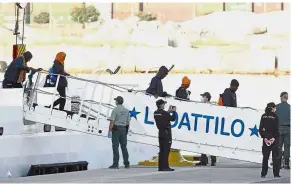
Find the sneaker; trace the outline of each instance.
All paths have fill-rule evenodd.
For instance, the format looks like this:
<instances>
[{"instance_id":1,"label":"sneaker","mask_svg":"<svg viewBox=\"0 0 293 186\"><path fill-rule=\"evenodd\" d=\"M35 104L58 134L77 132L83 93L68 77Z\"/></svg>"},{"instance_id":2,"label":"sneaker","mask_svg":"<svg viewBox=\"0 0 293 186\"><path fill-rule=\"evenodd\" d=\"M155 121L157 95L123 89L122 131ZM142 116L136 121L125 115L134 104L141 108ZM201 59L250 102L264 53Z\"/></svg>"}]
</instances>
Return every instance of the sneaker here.
<instances>
[{"instance_id":1,"label":"sneaker","mask_svg":"<svg viewBox=\"0 0 293 186\"><path fill-rule=\"evenodd\" d=\"M276 178L280 178L282 176L278 175L273 176Z\"/></svg>"},{"instance_id":2,"label":"sneaker","mask_svg":"<svg viewBox=\"0 0 293 186\"><path fill-rule=\"evenodd\" d=\"M108 168L111 169L119 169L119 167L115 165L112 165Z\"/></svg>"},{"instance_id":3,"label":"sneaker","mask_svg":"<svg viewBox=\"0 0 293 186\"><path fill-rule=\"evenodd\" d=\"M125 169L129 169L130 167L130 165L125 165Z\"/></svg>"},{"instance_id":4,"label":"sneaker","mask_svg":"<svg viewBox=\"0 0 293 186\"><path fill-rule=\"evenodd\" d=\"M265 178L265 175L261 175L261 178Z\"/></svg>"}]
</instances>

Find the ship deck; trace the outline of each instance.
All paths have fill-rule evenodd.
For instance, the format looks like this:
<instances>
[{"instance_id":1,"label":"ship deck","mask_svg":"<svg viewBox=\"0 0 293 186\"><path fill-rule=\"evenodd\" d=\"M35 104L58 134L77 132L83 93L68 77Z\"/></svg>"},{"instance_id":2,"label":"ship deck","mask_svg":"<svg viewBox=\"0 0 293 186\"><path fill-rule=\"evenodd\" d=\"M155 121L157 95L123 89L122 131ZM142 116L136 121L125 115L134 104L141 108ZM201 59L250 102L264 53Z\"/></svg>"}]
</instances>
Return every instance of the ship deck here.
<instances>
[{"instance_id":1,"label":"ship deck","mask_svg":"<svg viewBox=\"0 0 293 186\"><path fill-rule=\"evenodd\" d=\"M290 170L286 170L282 169L280 173L281 178L274 178L272 174L272 169L270 169L266 178L260 178L261 165L259 164L245 162L241 162L236 160L230 160L222 158L221 157L216 167L207 166L187 167L175 167L175 172L158 172L156 167L133 166L129 169L125 169L121 166L120 169L101 169L67 173L47 175L16 178L9 178L0 180L0 183L290 183Z\"/></svg>"}]
</instances>

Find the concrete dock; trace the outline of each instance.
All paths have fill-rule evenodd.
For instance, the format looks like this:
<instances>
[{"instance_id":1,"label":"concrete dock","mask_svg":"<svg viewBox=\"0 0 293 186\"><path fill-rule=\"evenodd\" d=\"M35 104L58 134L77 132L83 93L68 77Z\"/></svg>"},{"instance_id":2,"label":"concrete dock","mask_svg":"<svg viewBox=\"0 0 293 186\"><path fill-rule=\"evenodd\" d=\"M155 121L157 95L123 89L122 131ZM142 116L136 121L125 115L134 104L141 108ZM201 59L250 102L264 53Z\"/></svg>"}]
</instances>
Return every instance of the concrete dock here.
<instances>
[{"instance_id":1,"label":"concrete dock","mask_svg":"<svg viewBox=\"0 0 293 186\"><path fill-rule=\"evenodd\" d=\"M124 169L124 167L120 167L120 169L101 169L77 172L47 175L16 178L9 178L0 180L0 183L290 183L290 170L281 169L280 174L282 178L274 178L273 176L272 169L269 168L268 174L265 179L260 177L261 165L259 164L244 162L240 162L237 160L231 160L220 158L216 167L207 166L187 167L175 167L175 172L158 172L156 167L151 167L133 166L129 169Z\"/></svg>"}]
</instances>

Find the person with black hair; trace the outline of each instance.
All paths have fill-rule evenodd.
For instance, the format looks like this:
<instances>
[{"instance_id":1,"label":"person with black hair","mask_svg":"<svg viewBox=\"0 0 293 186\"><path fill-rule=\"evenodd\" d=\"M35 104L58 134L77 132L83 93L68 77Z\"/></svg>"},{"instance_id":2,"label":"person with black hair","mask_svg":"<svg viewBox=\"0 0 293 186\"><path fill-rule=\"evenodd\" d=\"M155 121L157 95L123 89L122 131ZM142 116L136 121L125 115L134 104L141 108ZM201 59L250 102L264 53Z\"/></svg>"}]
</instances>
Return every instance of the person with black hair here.
<instances>
[{"instance_id":1,"label":"person with black hair","mask_svg":"<svg viewBox=\"0 0 293 186\"><path fill-rule=\"evenodd\" d=\"M154 117L156 125L159 131L158 135L159 141L159 149L160 147L158 166L159 164L158 171L175 171L169 167L169 163L168 160L172 142L171 123L171 121L175 121L176 119L176 114L174 113L176 111L176 107L174 107L170 106L169 110L169 112L166 111L164 109L167 102L161 99L159 99L156 103L158 109L154 112ZM173 112L172 114L168 113Z\"/></svg>"},{"instance_id":2,"label":"person with black hair","mask_svg":"<svg viewBox=\"0 0 293 186\"><path fill-rule=\"evenodd\" d=\"M26 78L26 73L29 73L27 72L32 71L31 75L37 71L41 71L43 69L41 68L35 69L31 67L28 67L27 64L33 57L31 53L32 52L27 51L13 60L8 67L4 75L4 79L2 85L3 88L21 88L23 87L22 84L25 80ZM30 79L32 78L30 77L29 77Z\"/></svg>"},{"instance_id":3,"label":"person with black hair","mask_svg":"<svg viewBox=\"0 0 293 186\"><path fill-rule=\"evenodd\" d=\"M263 157L262 166L261 177L263 178L267 175L268 169L268 160L270 156L271 150L272 152L273 168L273 170L274 177L280 177L279 173L280 171L278 156L279 154L278 144L279 136L278 124L279 120L277 115L275 114L276 108L276 107L275 103L271 102L270 101L265 109L265 112L261 117L259 129L259 133L261 137L263 140L262 151Z\"/></svg>"},{"instance_id":4,"label":"person with black hair","mask_svg":"<svg viewBox=\"0 0 293 186\"><path fill-rule=\"evenodd\" d=\"M212 95L208 92L204 92L206 93L200 94L201 98L201 102L210 104L211 96ZM206 154L201 154L200 161L200 162L195 165L201 165L206 166L208 163L208 158ZM211 166L216 166L216 156L211 155Z\"/></svg>"},{"instance_id":5,"label":"person with black hair","mask_svg":"<svg viewBox=\"0 0 293 186\"><path fill-rule=\"evenodd\" d=\"M222 98L223 106L232 107L237 107L237 102L236 91L237 91L239 86L239 82L235 79L233 79L230 84L230 88L226 88L224 91L224 93L219 96Z\"/></svg>"}]
</instances>

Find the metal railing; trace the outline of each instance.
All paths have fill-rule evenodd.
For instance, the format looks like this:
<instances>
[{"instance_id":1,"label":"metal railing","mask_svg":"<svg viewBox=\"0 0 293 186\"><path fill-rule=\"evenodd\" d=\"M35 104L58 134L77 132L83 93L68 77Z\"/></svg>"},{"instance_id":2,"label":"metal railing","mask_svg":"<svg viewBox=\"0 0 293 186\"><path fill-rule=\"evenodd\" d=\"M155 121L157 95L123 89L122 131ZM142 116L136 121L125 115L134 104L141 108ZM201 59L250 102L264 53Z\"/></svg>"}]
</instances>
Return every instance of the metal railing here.
<instances>
[{"instance_id":1,"label":"metal railing","mask_svg":"<svg viewBox=\"0 0 293 186\"><path fill-rule=\"evenodd\" d=\"M91 80L78 77L61 75L59 74L53 74L46 71L42 71L37 73L37 77L35 82L32 87L23 86L26 93L28 100L27 105L29 106L29 110L33 106L36 95L39 94L50 95L52 99L50 107L50 115L52 115L53 109L53 102L58 98L63 98L67 100L74 100L73 96L69 96L63 97L57 94L57 88L61 77L65 78L79 81L80 83L85 85L81 88L82 90L82 94L80 100L79 110L78 114L80 120L81 114L85 114L87 120L90 116L98 119L102 116L103 117L109 117L110 111L116 107L110 103L113 99L113 91L122 92L129 89L125 87L135 87L139 85L132 85L128 84L122 85L110 84L95 80ZM44 90L40 84L41 76L43 74L47 76L52 75L57 76L56 82L52 92ZM93 84L93 89L90 99L86 99L85 96L89 83ZM103 97L105 88L110 89L110 94L108 102L103 101ZM94 96L98 91L101 95L100 100L94 100ZM106 113L102 113L101 109L102 110L106 110ZM98 109L95 109L94 106L98 106ZM113 71L115 72L111 74L113 74L118 71ZM98 90L97 86L100 86Z\"/></svg>"}]
</instances>

